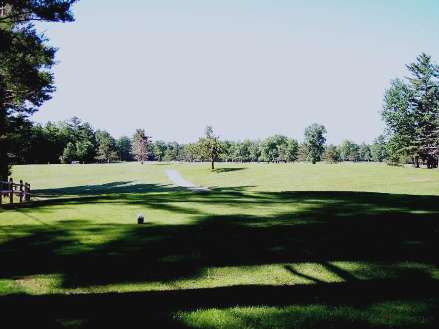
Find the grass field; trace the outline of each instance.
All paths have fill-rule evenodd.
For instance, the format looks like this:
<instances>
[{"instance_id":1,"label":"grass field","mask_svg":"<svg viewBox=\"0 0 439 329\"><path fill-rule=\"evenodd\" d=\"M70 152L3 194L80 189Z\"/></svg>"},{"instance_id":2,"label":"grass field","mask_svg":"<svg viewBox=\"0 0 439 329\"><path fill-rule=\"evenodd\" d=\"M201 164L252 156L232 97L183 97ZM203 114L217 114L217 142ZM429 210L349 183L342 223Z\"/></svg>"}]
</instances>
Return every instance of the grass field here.
<instances>
[{"instance_id":1,"label":"grass field","mask_svg":"<svg viewBox=\"0 0 439 329\"><path fill-rule=\"evenodd\" d=\"M123 328L142 321L144 327L179 328L438 328L439 322L439 171L433 170L392 167L376 164L311 165L307 164L222 164L212 173L205 164L131 164L15 166L12 177L29 181L35 194L33 203L9 209L0 209L0 310L3 323L44 328L90 328L100 326ZM164 171L169 168L176 169L187 179L198 185L211 188L209 193L195 193L172 185ZM146 216L146 225L136 225L136 217L140 212Z\"/></svg>"}]
</instances>

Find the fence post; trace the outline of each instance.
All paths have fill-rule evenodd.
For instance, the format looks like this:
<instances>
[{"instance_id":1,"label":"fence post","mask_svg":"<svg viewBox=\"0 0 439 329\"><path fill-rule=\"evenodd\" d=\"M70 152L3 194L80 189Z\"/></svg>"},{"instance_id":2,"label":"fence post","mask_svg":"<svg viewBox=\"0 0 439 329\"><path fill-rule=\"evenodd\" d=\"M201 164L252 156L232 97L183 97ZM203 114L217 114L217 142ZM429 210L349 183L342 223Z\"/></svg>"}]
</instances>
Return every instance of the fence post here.
<instances>
[{"instance_id":1,"label":"fence post","mask_svg":"<svg viewBox=\"0 0 439 329\"><path fill-rule=\"evenodd\" d=\"M19 185L20 192L19 199L21 204L23 201L23 180L20 180L20 187Z\"/></svg>"},{"instance_id":2,"label":"fence post","mask_svg":"<svg viewBox=\"0 0 439 329\"><path fill-rule=\"evenodd\" d=\"M27 183L24 183L24 191L23 193L24 197L24 201L26 202L28 197L27 194Z\"/></svg>"},{"instance_id":3,"label":"fence post","mask_svg":"<svg viewBox=\"0 0 439 329\"><path fill-rule=\"evenodd\" d=\"M31 185L28 183L26 183L25 186L26 194L25 201L30 201L31 199Z\"/></svg>"},{"instance_id":4,"label":"fence post","mask_svg":"<svg viewBox=\"0 0 439 329\"><path fill-rule=\"evenodd\" d=\"M13 193L14 195L13 190L14 186L13 183L13 179L12 176L9 180L9 194L10 204L13 204Z\"/></svg>"}]
</instances>

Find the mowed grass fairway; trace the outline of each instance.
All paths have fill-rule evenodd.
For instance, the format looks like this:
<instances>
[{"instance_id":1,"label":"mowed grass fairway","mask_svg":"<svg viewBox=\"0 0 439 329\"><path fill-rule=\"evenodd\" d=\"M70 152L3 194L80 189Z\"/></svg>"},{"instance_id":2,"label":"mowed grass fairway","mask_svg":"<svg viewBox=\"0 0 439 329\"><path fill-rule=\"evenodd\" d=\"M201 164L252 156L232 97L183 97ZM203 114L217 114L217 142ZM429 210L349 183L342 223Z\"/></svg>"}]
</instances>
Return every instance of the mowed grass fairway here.
<instances>
[{"instance_id":1,"label":"mowed grass fairway","mask_svg":"<svg viewBox=\"0 0 439 329\"><path fill-rule=\"evenodd\" d=\"M141 322L147 328L438 328L439 321L439 170L390 167L376 164L311 165L307 164L222 164L213 172L204 164L130 164L19 166L13 167L13 177L31 182L35 195L33 204L0 210L0 327L71 328L92 328L100 326L122 328ZM175 169L194 184L211 188L209 193L197 193L174 186L165 173L165 169ZM140 212L146 216L145 225L136 225L136 217Z\"/></svg>"}]
</instances>

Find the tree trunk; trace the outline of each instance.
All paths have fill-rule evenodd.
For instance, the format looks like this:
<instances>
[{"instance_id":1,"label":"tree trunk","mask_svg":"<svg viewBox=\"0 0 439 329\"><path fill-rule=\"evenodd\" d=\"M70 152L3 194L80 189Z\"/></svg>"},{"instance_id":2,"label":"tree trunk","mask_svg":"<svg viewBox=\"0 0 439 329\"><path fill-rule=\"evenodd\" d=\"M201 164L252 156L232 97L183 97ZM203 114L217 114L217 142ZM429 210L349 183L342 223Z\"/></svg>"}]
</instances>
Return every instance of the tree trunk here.
<instances>
[{"instance_id":1,"label":"tree trunk","mask_svg":"<svg viewBox=\"0 0 439 329\"><path fill-rule=\"evenodd\" d=\"M6 181L8 177L9 173L9 161L6 150L5 149L3 146L4 143L0 142L0 180L2 181Z\"/></svg>"},{"instance_id":2,"label":"tree trunk","mask_svg":"<svg viewBox=\"0 0 439 329\"><path fill-rule=\"evenodd\" d=\"M215 169L214 165L214 161L212 158L211 163L211 169L214 170Z\"/></svg>"},{"instance_id":3,"label":"tree trunk","mask_svg":"<svg viewBox=\"0 0 439 329\"><path fill-rule=\"evenodd\" d=\"M429 155L427 159L427 165L428 169L432 169L436 167L436 160L433 156Z\"/></svg>"},{"instance_id":4,"label":"tree trunk","mask_svg":"<svg viewBox=\"0 0 439 329\"><path fill-rule=\"evenodd\" d=\"M9 164L7 140L7 136L6 132L7 128L7 121L6 114L5 110L0 107L0 180L5 181L6 181L9 175Z\"/></svg>"}]
</instances>

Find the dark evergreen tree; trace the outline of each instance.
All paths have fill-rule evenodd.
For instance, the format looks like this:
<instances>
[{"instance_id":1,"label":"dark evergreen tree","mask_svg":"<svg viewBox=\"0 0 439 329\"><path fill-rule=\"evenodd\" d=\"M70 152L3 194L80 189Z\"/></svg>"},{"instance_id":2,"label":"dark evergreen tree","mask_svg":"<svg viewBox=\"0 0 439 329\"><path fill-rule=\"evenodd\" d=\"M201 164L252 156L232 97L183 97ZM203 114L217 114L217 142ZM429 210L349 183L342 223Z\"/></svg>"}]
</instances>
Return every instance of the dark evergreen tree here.
<instances>
[{"instance_id":1,"label":"dark evergreen tree","mask_svg":"<svg viewBox=\"0 0 439 329\"><path fill-rule=\"evenodd\" d=\"M33 26L32 21L62 22L74 20L70 9L75 0L64 1L60 0L9 0L3 3L7 9L5 13L0 19L0 179L4 180L8 177L9 170L11 149L14 142L13 135L21 133L14 120L24 120L38 109L44 102L48 100L55 89L53 81L53 74L49 71L55 62L54 58L56 49L48 44L46 38L37 32Z\"/></svg>"},{"instance_id":2,"label":"dark evergreen tree","mask_svg":"<svg viewBox=\"0 0 439 329\"><path fill-rule=\"evenodd\" d=\"M131 151L132 149L132 144L130 138L126 136L122 136L117 140L116 145L118 154L121 161L131 161L132 159Z\"/></svg>"},{"instance_id":3,"label":"dark evergreen tree","mask_svg":"<svg viewBox=\"0 0 439 329\"><path fill-rule=\"evenodd\" d=\"M383 117L386 125L389 142L387 149L389 157L395 161L399 158L406 156L411 156L414 164L419 168L419 160L424 160L427 164L428 168L436 167L439 154L439 66L433 63L431 57L425 54L420 54L414 63L406 66L410 74L408 78L404 81L398 79L392 82L391 87L386 91L384 100Z\"/></svg>"}]
</instances>

